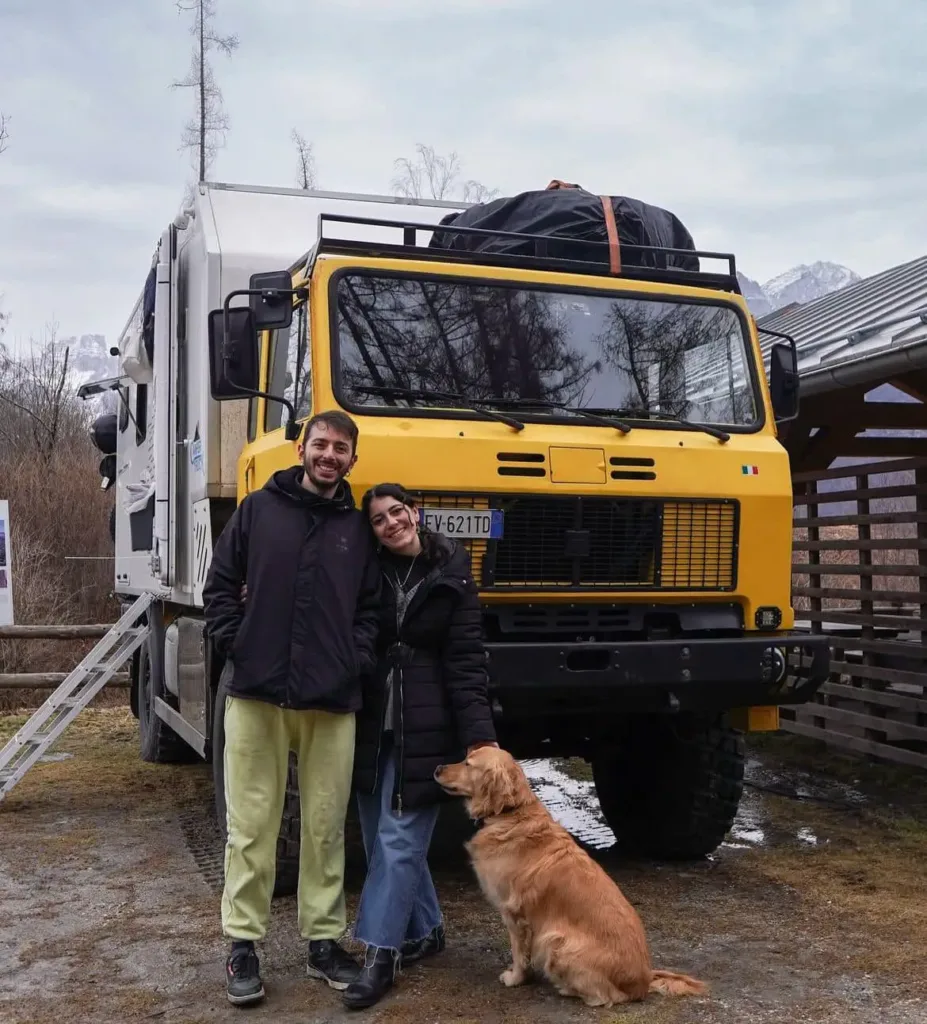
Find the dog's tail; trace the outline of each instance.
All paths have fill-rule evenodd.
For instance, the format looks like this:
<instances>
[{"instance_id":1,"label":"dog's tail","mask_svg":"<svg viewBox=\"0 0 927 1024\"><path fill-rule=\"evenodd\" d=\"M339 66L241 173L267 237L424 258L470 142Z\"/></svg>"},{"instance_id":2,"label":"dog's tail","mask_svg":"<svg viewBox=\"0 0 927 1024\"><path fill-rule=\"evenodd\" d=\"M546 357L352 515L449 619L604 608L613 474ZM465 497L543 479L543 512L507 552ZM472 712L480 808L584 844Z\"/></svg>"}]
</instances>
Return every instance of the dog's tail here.
<instances>
[{"instance_id":1,"label":"dog's tail","mask_svg":"<svg viewBox=\"0 0 927 1024\"><path fill-rule=\"evenodd\" d=\"M663 970L653 970L649 988L649 992L675 996L694 995L702 995L708 993L708 986L704 983L687 975Z\"/></svg>"}]
</instances>

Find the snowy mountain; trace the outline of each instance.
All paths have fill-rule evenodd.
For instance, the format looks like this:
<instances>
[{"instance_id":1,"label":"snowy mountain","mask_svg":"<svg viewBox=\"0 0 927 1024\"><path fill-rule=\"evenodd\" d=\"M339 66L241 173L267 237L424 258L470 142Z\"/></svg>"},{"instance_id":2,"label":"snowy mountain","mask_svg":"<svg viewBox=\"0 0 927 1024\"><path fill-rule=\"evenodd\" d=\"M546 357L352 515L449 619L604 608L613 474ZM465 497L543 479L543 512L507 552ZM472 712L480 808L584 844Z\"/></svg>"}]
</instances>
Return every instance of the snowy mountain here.
<instances>
[{"instance_id":1,"label":"snowy mountain","mask_svg":"<svg viewBox=\"0 0 927 1024\"><path fill-rule=\"evenodd\" d=\"M858 274L842 265L824 261L819 261L809 265L803 264L792 268L762 285L738 272L741 289L754 315L758 318L790 304L810 302L861 280Z\"/></svg>"},{"instance_id":2,"label":"snowy mountain","mask_svg":"<svg viewBox=\"0 0 927 1024\"><path fill-rule=\"evenodd\" d=\"M69 375L73 394L81 385L105 378L119 376L119 359L109 355L109 348L103 335L89 334L76 337L58 339L59 348L68 347L69 351L68 357ZM89 398L86 403L95 416L107 411L115 411L118 403L115 393L110 392Z\"/></svg>"},{"instance_id":3,"label":"snowy mountain","mask_svg":"<svg viewBox=\"0 0 927 1024\"><path fill-rule=\"evenodd\" d=\"M81 385L99 379L118 375L118 359L109 355L109 348L103 335L91 334L58 340L59 347L67 346L69 350L69 365L75 389Z\"/></svg>"},{"instance_id":4,"label":"snowy mountain","mask_svg":"<svg viewBox=\"0 0 927 1024\"><path fill-rule=\"evenodd\" d=\"M737 276L741 291L748 304L753 315L758 319L772 312L773 306L770 300L759 283L737 271Z\"/></svg>"},{"instance_id":5,"label":"snowy mountain","mask_svg":"<svg viewBox=\"0 0 927 1024\"><path fill-rule=\"evenodd\" d=\"M769 281L763 286L763 290L775 309L795 302L802 303L809 302L861 280L861 276L844 266L828 262L818 261L809 266L803 264L791 269Z\"/></svg>"}]
</instances>

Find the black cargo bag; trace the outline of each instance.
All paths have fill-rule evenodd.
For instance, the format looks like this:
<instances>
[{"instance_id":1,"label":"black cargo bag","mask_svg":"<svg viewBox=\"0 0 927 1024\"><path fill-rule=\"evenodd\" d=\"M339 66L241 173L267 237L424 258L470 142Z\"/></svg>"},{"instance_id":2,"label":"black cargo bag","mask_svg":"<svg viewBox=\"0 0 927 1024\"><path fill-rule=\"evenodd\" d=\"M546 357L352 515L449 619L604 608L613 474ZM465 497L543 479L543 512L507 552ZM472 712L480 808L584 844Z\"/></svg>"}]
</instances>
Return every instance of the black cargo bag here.
<instances>
[{"instance_id":1,"label":"black cargo bag","mask_svg":"<svg viewBox=\"0 0 927 1024\"><path fill-rule=\"evenodd\" d=\"M605 264L614 273L620 273L622 266L699 271L699 260L695 255L652 252L627 247L644 246L695 251L693 239L681 221L671 212L635 199L621 196L598 196L578 186L554 180L544 190L535 190L473 206L461 212L449 214L439 223L445 227L464 227L545 236L548 240L540 252L534 240L436 230L429 245L447 250L534 256L541 255L553 259Z\"/></svg>"}]
</instances>

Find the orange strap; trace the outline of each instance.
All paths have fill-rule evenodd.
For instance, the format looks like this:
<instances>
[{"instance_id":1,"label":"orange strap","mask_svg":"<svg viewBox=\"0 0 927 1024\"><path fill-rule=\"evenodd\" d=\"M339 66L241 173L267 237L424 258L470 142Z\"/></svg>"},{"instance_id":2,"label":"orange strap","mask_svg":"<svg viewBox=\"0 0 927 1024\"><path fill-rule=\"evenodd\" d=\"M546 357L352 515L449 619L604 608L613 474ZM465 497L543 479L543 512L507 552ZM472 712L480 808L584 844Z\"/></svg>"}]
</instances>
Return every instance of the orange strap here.
<instances>
[{"instance_id":1,"label":"orange strap","mask_svg":"<svg viewBox=\"0 0 927 1024\"><path fill-rule=\"evenodd\" d=\"M613 208L610 198L606 196L600 196L603 207L608 239L610 270L612 274L621 274L621 267L620 243L617 226Z\"/></svg>"}]
</instances>

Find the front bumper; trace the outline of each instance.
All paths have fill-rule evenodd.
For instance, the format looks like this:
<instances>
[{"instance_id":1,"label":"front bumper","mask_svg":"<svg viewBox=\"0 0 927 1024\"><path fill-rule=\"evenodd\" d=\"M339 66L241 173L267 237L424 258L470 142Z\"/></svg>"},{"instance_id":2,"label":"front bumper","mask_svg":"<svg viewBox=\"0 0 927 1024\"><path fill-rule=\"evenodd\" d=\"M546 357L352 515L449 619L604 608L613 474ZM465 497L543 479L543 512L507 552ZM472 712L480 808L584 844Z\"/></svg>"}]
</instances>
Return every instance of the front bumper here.
<instances>
[{"instance_id":1,"label":"front bumper","mask_svg":"<svg viewBox=\"0 0 927 1024\"><path fill-rule=\"evenodd\" d=\"M793 633L773 636L616 643L488 643L490 686L504 706L569 714L590 710L723 710L738 707L799 704L808 701L829 675L830 649L828 637Z\"/></svg>"}]
</instances>

